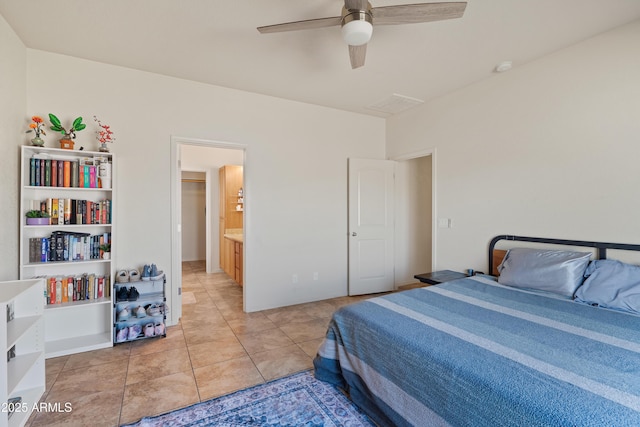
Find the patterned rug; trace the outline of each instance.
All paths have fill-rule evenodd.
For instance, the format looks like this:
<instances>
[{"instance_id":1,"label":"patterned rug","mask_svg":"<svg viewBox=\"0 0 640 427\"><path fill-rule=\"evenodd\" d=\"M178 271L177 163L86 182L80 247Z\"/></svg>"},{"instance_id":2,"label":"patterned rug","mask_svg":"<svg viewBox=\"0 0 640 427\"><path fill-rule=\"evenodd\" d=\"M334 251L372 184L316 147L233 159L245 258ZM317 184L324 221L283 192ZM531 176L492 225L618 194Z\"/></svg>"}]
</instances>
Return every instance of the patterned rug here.
<instances>
[{"instance_id":1,"label":"patterned rug","mask_svg":"<svg viewBox=\"0 0 640 427\"><path fill-rule=\"evenodd\" d=\"M311 370L256 386L172 412L154 417L147 417L127 426L224 426L228 427L249 426L345 426L353 427L374 425L355 405L336 388L329 384L315 379Z\"/></svg>"}]
</instances>

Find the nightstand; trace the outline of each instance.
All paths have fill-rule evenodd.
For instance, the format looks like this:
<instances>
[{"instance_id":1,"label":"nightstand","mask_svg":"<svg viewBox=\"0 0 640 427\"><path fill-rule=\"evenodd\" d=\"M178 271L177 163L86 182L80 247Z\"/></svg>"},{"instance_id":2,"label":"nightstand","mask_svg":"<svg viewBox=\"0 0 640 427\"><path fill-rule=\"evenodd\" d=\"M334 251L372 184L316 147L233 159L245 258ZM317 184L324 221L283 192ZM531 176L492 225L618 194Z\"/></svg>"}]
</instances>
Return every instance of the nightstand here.
<instances>
[{"instance_id":1,"label":"nightstand","mask_svg":"<svg viewBox=\"0 0 640 427\"><path fill-rule=\"evenodd\" d=\"M442 270L438 271L420 274L413 276L421 282L433 285L439 284L445 282L459 279L469 277L467 274L450 270Z\"/></svg>"}]
</instances>

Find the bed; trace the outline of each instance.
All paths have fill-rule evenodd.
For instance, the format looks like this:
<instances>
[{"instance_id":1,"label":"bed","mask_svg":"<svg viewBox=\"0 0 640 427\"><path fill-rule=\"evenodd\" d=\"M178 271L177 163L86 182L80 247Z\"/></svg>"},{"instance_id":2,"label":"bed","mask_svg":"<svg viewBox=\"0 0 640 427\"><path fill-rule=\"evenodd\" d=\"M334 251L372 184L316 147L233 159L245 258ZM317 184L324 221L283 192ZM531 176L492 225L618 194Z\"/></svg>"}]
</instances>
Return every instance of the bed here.
<instances>
[{"instance_id":1,"label":"bed","mask_svg":"<svg viewBox=\"0 0 640 427\"><path fill-rule=\"evenodd\" d=\"M342 308L334 313L325 338L314 360L315 376L338 386L380 426L426 425L613 426L640 426L640 315L625 304L640 310L640 267L607 259L607 249L640 251L640 245L634 245L508 236L497 236L489 246L489 271L500 264L500 279L489 276L476 276L374 298ZM573 255L580 262L568 261L555 253L575 253L567 250L550 250L552 261L561 264L560 273L549 266L546 251L515 248L503 251L504 261L495 262L495 244L502 240L588 247L587 255ZM520 272L532 283L541 276L548 280L540 287L529 283L507 284L501 283L518 276ZM577 289L558 291L551 282L559 279L561 289L566 279L576 280ZM611 281L621 282L620 289L611 290Z\"/></svg>"}]
</instances>

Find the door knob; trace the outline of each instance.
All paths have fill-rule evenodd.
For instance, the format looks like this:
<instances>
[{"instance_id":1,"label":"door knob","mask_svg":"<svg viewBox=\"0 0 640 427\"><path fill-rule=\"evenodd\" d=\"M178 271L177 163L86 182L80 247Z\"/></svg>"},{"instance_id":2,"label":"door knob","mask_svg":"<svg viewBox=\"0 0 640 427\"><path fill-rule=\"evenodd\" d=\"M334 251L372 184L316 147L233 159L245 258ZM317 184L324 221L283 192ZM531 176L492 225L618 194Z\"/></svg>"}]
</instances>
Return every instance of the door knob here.
<instances>
[{"instance_id":1,"label":"door knob","mask_svg":"<svg viewBox=\"0 0 640 427\"><path fill-rule=\"evenodd\" d=\"M357 233L356 232L352 232L352 236L355 236L353 237L357 236Z\"/></svg>"}]
</instances>

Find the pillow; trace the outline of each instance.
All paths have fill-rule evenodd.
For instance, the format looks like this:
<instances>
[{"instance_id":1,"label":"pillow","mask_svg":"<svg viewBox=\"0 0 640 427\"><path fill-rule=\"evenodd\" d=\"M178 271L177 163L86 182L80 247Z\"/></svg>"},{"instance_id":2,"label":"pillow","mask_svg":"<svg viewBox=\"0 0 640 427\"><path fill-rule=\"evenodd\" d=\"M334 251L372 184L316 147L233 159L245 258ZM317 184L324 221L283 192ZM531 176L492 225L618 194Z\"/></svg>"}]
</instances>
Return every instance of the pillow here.
<instances>
[{"instance_id":1,"label":"pillow","mask_svg":"<svg viewBox=\"0 0 640 427\"><path fill-rule=\"evenodd\" d=\"M585 272L587 278L582 286L575 292L575 300L579 302L636 313L640 313L640 267L614 260L596 260L591 262Z\"/></svg>"},{"instance_id":2,"label":"pillow","mask_svg":"<svg viewBox=\"0 0 640 427\"><path fill-rule=\"evenodd\" d=\"M498 268L500 275L497 281L502 284L515 287L541 290L571 297L584 280L584 273L588 265L591 254L590 252L581 252L550 250L541 250L525 248L515 248L509 250Z\"/></svg>"}]
</instances>

